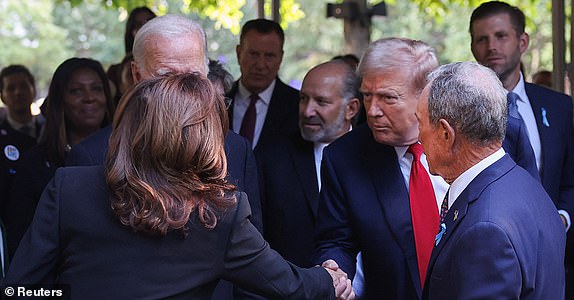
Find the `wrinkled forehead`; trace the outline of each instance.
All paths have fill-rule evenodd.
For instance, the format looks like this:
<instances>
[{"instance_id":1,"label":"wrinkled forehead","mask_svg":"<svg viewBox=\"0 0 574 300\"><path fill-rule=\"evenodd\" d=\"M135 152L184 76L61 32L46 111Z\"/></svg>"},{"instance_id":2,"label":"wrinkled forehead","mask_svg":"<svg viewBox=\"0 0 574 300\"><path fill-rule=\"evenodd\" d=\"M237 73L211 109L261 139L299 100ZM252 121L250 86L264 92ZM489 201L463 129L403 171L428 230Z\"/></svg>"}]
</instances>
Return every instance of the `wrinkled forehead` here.
<instances>
[{"instance_id":1,"label":"wrinkled forehead","mask_svg":"<svg viewBox=\"0 0 574 300\"><path fill-rule=\"evenodd\" d=\"M162 75L168 73L183 73L196 72L206 76L208 71L207 66L207 58L204 46L200 40L192 37L178 40L165 39L160 37L160 38L151 39L147 41L142 61L148 72L157 75ZM139 61L137 57L134 58Z\"/></svg>"}]
</instances>

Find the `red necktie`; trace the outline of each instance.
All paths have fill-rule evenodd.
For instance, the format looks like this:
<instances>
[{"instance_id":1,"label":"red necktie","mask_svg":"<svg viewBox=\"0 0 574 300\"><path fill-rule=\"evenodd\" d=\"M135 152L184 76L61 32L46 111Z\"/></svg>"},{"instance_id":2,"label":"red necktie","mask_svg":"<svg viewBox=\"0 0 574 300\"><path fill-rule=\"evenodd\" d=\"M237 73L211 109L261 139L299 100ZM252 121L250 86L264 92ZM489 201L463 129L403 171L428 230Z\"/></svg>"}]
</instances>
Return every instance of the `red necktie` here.
<instances>
[{"instance_id":1,"label":"red necktie","mask_svg":"<svg viewBox=\"0 0 574 300\"><path fill-rule=\"evenodd\" d=\"M420 157L423 151L422 146L418 143L410 146L407 151L413 154L413 159L410 176L409 184L410 204L413 228L414 234L421 286L424 286L424 282L428 265L435 240L436 233L436 229L439 225L439 215L435 195L430 178L426 170L420 161Z\"/></svg>"},{"instance_id":2,"label":"red necktie","mask_svg":"<svg viewBox=\"0 0 574 300\"><path fill-rule=\"evenodd\" d=\"M256 117L257 117L255 104L260 97L256 94L252 94L250 97L250 102L245 114L243 118L240 130L240 135L246 138L253 144L254 132L256 121Z\"/></svg>"}]
</instances>

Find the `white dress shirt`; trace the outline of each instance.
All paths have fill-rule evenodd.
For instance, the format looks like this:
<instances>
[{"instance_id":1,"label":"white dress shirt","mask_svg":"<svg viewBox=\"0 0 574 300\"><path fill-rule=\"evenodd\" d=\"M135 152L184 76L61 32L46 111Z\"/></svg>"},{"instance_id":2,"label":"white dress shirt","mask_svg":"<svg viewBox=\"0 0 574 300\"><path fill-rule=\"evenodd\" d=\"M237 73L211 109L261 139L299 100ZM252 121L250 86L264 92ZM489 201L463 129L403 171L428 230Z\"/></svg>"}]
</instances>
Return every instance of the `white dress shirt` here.
<instances>
[{"instance_id":1,"label":"white dress shirt","mask_svg":"<svg viewBox=\"0 0 574 300\"><path fill-rule=\"evenodd\" d=\"M254 149L258 142L260 137L273 92L277 80L273 80L273 82L264 90L258 94L260 99L256 103L256 120L253 137L252 148ZM234 99L233 106L234 104L233 111L233 131L239 134L244 116L251 100L250 97L252 93L248 91L246 87L242 83L239 79L238 91Z\"/></svg>"},{"instance_id":2,"label":"white dress shirt","mask_svg":"<svg viewBox=\"0 0 574 300\"><path fill-rule=\"evenodd\" d=\"M411 153L407 152L408 146L404 146L402 147L394 147L395 150L399 159L400 168L404 179L407 190L409 190L410 182L410 175L413 158L413 156ZM433 188L435 194L435 198L437 205L437 210L439 214L442 203L445 196L449 187L448 183L446 183L442 177L433 175L429 173L429 175ZM428 174L429 170L428 163L426 159L426 154L423 153L420 159Z\"/></svg>"},{"instance_id":3,"label":"white dress shirt","mask_svg":"<svg viewBox=\"0 0 574 300\"><path fill-rule=\"evenodd\" d=\"M519 101L517 101L518 111L525 123L530 143L534 152L535 157L538 170L540 171L542 164L541 143L536 121L534 113L529 99L527 95L525 90L525 86L523 77L521 72L519 81L512 91L519 96Z\"/></svg>"}]
</instances>

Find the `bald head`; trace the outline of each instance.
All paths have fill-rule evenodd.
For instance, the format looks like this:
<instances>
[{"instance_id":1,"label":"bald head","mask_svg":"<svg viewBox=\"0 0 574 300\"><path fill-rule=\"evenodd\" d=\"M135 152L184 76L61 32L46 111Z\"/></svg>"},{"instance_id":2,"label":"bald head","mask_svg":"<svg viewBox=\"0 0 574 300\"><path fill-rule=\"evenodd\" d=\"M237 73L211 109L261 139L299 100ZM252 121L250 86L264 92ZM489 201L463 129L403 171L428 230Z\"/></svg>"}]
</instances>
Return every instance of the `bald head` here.
<instances>
[{"instance_id":1,"label":"bald head","mask_svg":"<svg viewBox=\"0 0 574 300\"><path fill-rule=\"evenodd\" d=\"M352 118L357 114L360 105L358 98L359 79L351 67L343 61L337 60L321 64L311 69L305 77L302 85L299 109L299 124L302 137L306 140L314 142L329 143L333 141L348 131L349 131Z\"/></svg>"},{"instance_id":2,"label":"bald head","mask_svg":"<svg viewBox=\"0 0 574 300\"><path fill-rule=\"evenodd\" d=\"M181 16L173 15L166 15L152 19L146 23L137 33L135 37L133 51L134 61L132 64L132 75L136 83L144 79L168 73L181 73L196 72L206 76L208 72L208 64L206 36L202 28L196 23L191 20Z\"/></svg>"}]
</instances>

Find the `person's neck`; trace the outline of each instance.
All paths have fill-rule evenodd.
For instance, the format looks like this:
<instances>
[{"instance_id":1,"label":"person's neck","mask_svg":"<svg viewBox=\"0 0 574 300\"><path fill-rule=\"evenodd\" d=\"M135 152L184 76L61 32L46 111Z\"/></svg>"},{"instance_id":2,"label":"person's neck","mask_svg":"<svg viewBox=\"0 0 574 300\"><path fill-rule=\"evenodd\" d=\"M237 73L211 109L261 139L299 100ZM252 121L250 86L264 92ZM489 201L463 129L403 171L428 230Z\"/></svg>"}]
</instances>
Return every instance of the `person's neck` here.
<instances>
[{"instance_id":1,"label":"person's neck","mask_svg":"<svg viewBox=\"0 0 574 300\"><path fill-rule=\"evenodd\" d=\"M30 110L16 111L10 111L9 109L10 118L16 122L20 124L25 124L31 121L33 117L33 116Z\"/></svg>"},{"instance_id":2,"label":"person's neck","mask_svg":"<svg viewBox=\"0 0 574 300\"><path fill-rule=\"evenodd\" d=\"M516 87L520 80L520 72L519 70L515 72L514 72L505 78L500 78L503 84L503 86L507 91L511 91Z\"/></svg>"},{"instance_id":3,"label":"person's neck","mask_svg":"<svg viewBox=\"0 0 574 300\"><path fill-rule=\"evenodd\" d=\"M67 141L70 146L74 145L79 143L87 137L99 129L92 129L90 130L68 130L67 135Z\"/></svg>"},{"instance_id":4,"label":"person's neck","mask_svg":"<svg viewBox=\"0 0 574 300\"><path fill-rule=\"evenodd\" d=\"M493 142L487 145L477 145L469 141L465 141L457 146L455 152L453 153L456 158L453 162L454 162L450 169L451 171L449 175L444 177L445 181L450 184L464 172L494 153L503 146L501 142Z\"/></svg>"}]
</instances>

